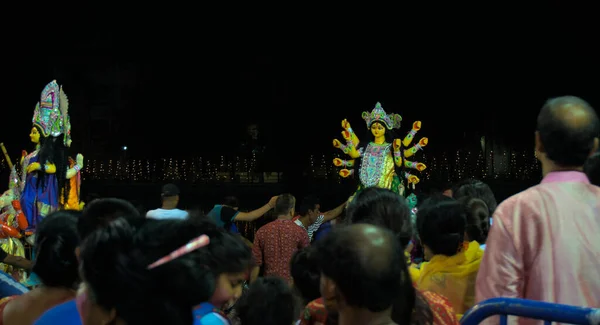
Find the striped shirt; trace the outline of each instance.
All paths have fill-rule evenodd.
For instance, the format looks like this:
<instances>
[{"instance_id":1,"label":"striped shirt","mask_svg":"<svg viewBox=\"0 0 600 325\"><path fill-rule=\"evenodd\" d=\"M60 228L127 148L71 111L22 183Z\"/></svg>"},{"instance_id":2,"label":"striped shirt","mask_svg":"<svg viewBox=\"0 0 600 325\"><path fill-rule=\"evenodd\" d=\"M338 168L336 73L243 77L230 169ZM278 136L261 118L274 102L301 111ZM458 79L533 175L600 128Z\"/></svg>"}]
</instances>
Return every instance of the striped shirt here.
<instances>
[{"instance_id":1,"label":"striped shirt","mask_svg":"<svg viewBox=\"0 0 600 325\"><path fill-rule=\"evenodd\" d=\"M309 225L308 230L298 218L294 222L299 226L306 230L308 232L309 240L312 241L313 239L313 235L319 228L324 221L324 215L320 215L315 221L313 224Z\"/></svg>"}]
</instances>

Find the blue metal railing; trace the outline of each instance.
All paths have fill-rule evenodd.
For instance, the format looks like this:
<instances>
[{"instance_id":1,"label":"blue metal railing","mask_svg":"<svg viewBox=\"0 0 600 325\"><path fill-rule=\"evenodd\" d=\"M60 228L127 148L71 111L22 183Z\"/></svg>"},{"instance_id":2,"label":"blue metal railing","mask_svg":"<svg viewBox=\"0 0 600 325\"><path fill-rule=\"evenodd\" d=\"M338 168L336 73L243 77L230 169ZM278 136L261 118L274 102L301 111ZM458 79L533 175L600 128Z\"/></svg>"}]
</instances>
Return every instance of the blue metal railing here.
<instances>
[{"instance_id":1,"label":"blue metal railing","mask_svg":"<svg viewBox=\"0 0 600 325\"><path fill-rule=\"evenodd\" d=\"M499 316L501 325L507 325L507 316L514 316L545 321L544 325L549 325L554 322L581 325L600 325L600 309L565 305L514 298L492 298L476 305L466 312L459 322L463 325L475 325L480 323L489 317L494 316Z\"/></svg>"}]
</instances>

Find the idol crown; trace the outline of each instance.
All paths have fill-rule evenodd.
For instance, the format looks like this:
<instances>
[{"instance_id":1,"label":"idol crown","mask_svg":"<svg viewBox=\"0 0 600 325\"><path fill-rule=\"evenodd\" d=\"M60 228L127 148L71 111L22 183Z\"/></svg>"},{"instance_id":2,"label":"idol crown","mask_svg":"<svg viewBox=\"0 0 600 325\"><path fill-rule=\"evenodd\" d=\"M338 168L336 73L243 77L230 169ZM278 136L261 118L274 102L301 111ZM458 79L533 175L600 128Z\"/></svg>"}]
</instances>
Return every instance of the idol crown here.
<instances>
[{"instance_id":1,"label":"idol crown","mask_svg":"<svg viewBox=\"0 0 600 325\"><path fill-rule=\"evenodd\" d=\"M35 108L32 123L40 129L43 136L48 138L48 136L57 137L64 133L64 141L65 145L70 144L70 123L68 113L68 99L61 87L57 84L56 80L54 80L45 86L41 94L40 102L38 102Z\"/></svg>"},{"instance_id":2,"label":"idol crown","mask_svg":"<svg viewBox=\"0 0 600 325\"><path fill-rule=\"evenodd\" d=\"M366 121L367 127L370 127L373 123L378 122L382 123L389 129L400 128L401 124L402 118L399 114L394 114L392 113L388 115L383 109L380 103L378 102L373 110L369 113L365 111L362 114L363 119Z\"/></svg>"}]
</instances>

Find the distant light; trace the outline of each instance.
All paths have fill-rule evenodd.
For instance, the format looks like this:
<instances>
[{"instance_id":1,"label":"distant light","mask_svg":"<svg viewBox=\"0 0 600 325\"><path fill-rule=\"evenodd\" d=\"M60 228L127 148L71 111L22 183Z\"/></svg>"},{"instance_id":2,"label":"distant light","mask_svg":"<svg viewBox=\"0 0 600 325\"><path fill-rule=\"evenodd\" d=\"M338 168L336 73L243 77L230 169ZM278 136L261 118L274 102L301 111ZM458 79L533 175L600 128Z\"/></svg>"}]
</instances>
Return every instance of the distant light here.
<instances>
[{"instance_id":1,"label":"distant light","mask_svg":"<svg viewBox=\"0 0 600 325\"><path fill-rule=\"evenodd\" d=\"M127 146L123 146L122 149L123 151L127 151L128 149L128 147Z\"/></svg>"}]
</instances>

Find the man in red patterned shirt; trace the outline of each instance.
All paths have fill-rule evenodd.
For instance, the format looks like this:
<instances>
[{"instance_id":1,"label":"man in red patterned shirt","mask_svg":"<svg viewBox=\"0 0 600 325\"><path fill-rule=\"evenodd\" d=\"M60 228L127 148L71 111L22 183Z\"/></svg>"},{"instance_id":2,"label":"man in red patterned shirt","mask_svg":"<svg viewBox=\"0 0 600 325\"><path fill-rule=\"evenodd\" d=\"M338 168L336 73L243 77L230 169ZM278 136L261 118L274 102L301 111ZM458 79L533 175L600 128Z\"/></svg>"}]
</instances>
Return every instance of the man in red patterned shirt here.
<instances>
[{"instance_id":1,"label":"man in red patterned shirt","mask_svg":"<svg viewBox=\"0 0 600 325\"><path fill-rule=\"evenodd\" d=\"M295 252L309 245L310 243L307 231L297 226L292 220L295 213L295 197L290 194L283 194L276 199L274 212L278 219L260 228L255 235L253 250L253 254L257 267L253 270L251 279L252 283L257 277L261 266L264 266L264 276L279 276L291 283L292 279L290 273L290 262Z\"/></svg>"}]
</instances>

